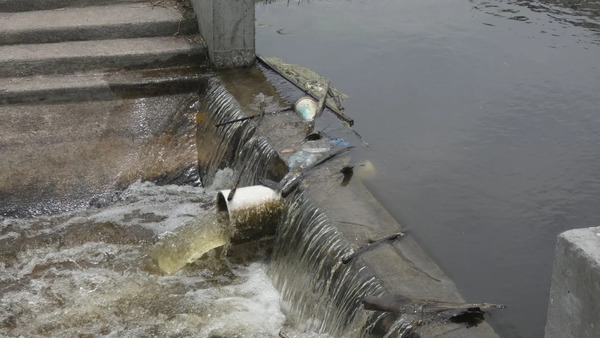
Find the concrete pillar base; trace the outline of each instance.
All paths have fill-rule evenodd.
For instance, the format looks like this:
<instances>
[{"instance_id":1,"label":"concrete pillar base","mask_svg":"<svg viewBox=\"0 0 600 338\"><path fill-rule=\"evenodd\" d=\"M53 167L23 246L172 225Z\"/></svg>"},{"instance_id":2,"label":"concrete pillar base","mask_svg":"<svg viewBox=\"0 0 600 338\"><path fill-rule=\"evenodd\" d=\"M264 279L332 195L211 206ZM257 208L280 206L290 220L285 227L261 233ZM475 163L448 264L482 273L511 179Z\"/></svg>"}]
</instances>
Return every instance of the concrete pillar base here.
<instances>
[{"instance_id":1,"label":"concrete pillar base","mask_svg":"<svg viewBox=\"0 0 600 338\"><path fill-rule=\"evenodd\" d=\"M208 52L211 63L218 68L232 68L248 66L254 63L255 59L255 7L254 0L191 0L198 19L199 30L208 48Z\"/></svg>"},{"instance_id":2,"label":"concrete pillar base","mask_svg":"<svg viewBox=\"0 0 600 338\"><path fill-rule=\"evenodd\" d=\"M550 301L545 333L547 338L559 337L563 338L570 337L600 337L600 227L569 230L558 236L550 294Z\"/></svg>"}]
</instances>

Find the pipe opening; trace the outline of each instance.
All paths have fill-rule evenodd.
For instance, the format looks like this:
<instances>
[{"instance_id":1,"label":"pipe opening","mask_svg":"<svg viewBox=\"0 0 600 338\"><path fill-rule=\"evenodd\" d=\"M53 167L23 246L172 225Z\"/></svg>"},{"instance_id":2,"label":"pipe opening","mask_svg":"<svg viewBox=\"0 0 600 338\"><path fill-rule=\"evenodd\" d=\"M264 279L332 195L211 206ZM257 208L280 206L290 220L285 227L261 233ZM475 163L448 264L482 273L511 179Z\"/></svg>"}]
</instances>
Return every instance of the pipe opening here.
<instances>
[{"instance_id":1,"label":"pipe opening","mask_svg":"<svg viewBox=\"0 0 600 338\"><path fill-rule=\"evenodd\" d=\"M219 191L217 195L216 208L217 206L217 212L228 212L229 214L228 205L226 199L222 191Z\"/></svg>"}]
</instances>

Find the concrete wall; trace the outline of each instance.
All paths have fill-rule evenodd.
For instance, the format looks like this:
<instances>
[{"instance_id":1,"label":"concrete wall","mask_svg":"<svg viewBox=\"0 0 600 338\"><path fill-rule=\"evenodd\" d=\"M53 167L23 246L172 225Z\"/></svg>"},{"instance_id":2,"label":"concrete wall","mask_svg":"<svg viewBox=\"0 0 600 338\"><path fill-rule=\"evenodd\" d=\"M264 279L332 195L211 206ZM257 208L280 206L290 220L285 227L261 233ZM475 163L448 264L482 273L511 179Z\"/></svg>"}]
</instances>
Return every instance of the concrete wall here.
<instances>
[{"instance_id":1,"label":"concrete wall","mask_svg":"<svg viewBox=\"0 0 600 338\"><path fill-rule=\"evenodd\" d=\"M570 230L559 235L556 247L554 267L550 295L550 302L545 333L548 338L559 337L563 338L570 337L600 337L600 227Z\"/></svg>"},{"instance_id":2,"label":"concrete wall","mask_svg":"<svg viewBox=\"0 0 600 338\"><path fill-rule=\"evenodd\" d=\"M197 15L200 32L207 45L211 62L218 68L231 68L247 66L253 64L255 60L255 8L254 0L191 0L192 4Z\"/></svg>"}]
</instances>

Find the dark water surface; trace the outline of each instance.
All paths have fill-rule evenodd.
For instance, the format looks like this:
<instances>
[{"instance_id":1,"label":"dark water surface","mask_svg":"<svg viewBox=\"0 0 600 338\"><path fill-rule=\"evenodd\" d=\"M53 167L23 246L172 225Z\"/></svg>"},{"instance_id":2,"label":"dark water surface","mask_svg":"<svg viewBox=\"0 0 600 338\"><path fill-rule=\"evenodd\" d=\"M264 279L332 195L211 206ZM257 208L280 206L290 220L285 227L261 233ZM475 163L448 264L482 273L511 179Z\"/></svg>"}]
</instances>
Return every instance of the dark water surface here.
<instances>
[{"instance_id":1,"label":"dark water surface","mask_svg":"<svg viewBox=\"0 0 600 338\"><path fill-rule=\"evenodd\" d=\"M348 1L283 1L257 4L257 50L261 55L278 57L309 67L331 79L333 84L351 97L345 103L347 113L356 120L355 127L371 145L371 149L362 149L358 155L370 159L377 168L378 176L368 183L371 190L397 220L411 229L411 233L455 282L467 301L483 301L508 304L509 310L494 313L488 318L502 337L542 337L544 331L556 235L568 229L600 225L600 20L600 2L589 2L384 0Z\"/></svg>"}]
</instances>

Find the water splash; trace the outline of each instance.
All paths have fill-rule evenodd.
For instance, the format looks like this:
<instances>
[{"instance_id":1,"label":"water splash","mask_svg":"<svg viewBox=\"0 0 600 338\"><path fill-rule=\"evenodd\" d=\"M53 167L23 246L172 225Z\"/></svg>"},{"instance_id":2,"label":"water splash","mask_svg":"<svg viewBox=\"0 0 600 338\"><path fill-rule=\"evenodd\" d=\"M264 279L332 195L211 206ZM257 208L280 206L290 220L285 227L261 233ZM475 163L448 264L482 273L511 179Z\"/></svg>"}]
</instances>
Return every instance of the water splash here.
<instances>
[{"instance_id":1,"label":"water splash","mask_svg":"<svg viewBox=\"0 0 600 338\"><path fill-rule=\"evenodd\" d=\"M0 221L0 336L227 336L274 337L284 325L285 317L279 308L279 296L266 274L266 264L262 261L240 264L229 262L224 255L207 255L206 261L189 264L169 277L148 273L144 266L144 257L161 236L171 233L178 233L178 224L199 222L198 213L210 213L205 207L214 203L215 194L213 190L184 186L158 186L148 182L137 182L124 191L121 200L106 208L92 208L66 214L28 219L7 218ZM228 174L219 172L214 182L228 185Z\"/></svg>"},{"instance_id":2,"label":"water splash","mask_svg":"<svg viewBox=\"0 0 600 338\"><path fill-rule=\"evenodd\" d=\"M365 266L359 263L344 265L340 260L349 253L348 244L332 225L324 212L314 205L301 192L290 196L289 206L279 229L269 269L270 274L276 287L280 290L285 312L291 314L299 328L304 330L329 333L335 336L360 336L367 333L375 325L373 321L377 320L373 312L368 312L362 309L362 299L367 295L380 295L385 292L379 282Z\"/></svg>"}]
</instances>

